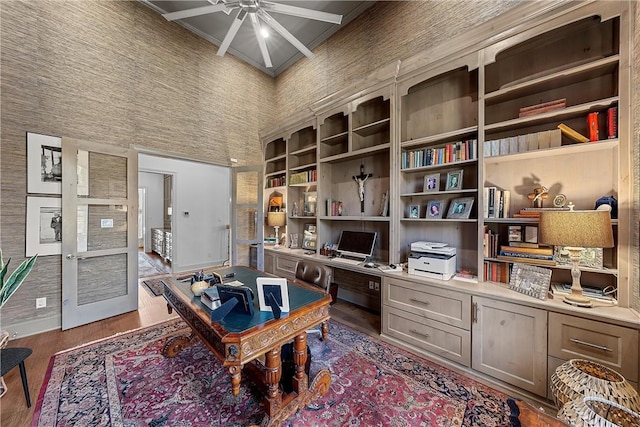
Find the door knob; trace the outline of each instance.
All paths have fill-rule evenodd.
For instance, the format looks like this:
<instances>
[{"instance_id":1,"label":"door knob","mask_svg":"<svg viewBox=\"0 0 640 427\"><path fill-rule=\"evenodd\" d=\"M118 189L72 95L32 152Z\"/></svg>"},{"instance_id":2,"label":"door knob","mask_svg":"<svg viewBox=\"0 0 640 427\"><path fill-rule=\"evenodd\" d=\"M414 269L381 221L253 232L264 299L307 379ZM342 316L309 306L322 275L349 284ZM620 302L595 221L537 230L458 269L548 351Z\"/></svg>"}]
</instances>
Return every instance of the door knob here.
<instances>
[{"instance_id":1,"label":"door knob","mask_svg":"<svg viewBox=\"0 0 640 427\"><path fill-rule=\"evenodd\" d=\"M76 256L72 254L68 254L67 256L66 254L66 258L69 260L75 259L76 257Z\"/></svg>"}]
</instances>

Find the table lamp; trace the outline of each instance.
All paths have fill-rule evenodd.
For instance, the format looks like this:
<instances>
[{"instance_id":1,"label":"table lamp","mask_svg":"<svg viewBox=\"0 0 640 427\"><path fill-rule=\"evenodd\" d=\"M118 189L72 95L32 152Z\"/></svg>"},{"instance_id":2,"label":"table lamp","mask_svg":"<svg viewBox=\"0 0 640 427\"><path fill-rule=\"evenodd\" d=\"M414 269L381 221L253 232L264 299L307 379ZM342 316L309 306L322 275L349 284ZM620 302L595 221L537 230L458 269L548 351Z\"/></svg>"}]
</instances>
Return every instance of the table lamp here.
<instances>
[{"instance_id":1,"label":"table lamp","mask_svg":"<svg viewBox=\"0 0 640 427\"><path fill-rule=\"evenodd\" d=\"M284 226L286 221L286 212L282 211L276 211L272 212L267 212L267 222L268 226L274 227L275 231L276 243L273 249L280 249L279 227Z\"/></svg>"},{"instance_id":2,"label":"table lamp","mask_svg":"<svg viewBox=\"0 0 640 427\"><path fill-rule=\"evenodd\" d=\"M583 296L580 281L581 272L579 268L580 259L583 248L610 248L614 246L613 236L610 215L609 211L544 211L540 212L539 224L540 230L540 243L564 246L569 253L572 264L571 272L572 280L571 293L564 298L564 302L581 307L592 307L593 305L590 299Z\"/></svg>"}]
</instances>

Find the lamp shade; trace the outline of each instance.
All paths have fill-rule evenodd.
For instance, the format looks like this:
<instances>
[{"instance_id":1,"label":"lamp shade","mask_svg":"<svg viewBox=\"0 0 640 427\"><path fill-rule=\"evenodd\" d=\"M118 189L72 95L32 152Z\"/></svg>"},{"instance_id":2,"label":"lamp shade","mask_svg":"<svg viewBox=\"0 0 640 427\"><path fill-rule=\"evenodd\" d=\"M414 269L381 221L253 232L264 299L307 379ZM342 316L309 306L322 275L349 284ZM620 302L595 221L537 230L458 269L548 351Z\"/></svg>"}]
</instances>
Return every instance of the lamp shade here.
<instances>
[{"instance_id":1,"label":"lamp shade","mask_svg":"<svg viewBox=\"0 0 640 427\"><path fill-rule=\"evenodd\" d=\"M540 242L545 244L552 245L595 248L609 248L614 246L613 236L610 215L609 211L598 211L591 210L587 211L542 211L539 218L540 238Z\"/></svg>"},{"instance_id":2,"label":"lamp shade","mask_svg":"<svg viewBox=\"0 0 640 427\"><path fill-rule=\"evenodd\" d=\"M276 227L276 226L280 227L285 225L286 219L286 212L282 211L278 211L280 212L268 212L267 217L267 222L268 226Z\"/></svg>"}]
</instances>

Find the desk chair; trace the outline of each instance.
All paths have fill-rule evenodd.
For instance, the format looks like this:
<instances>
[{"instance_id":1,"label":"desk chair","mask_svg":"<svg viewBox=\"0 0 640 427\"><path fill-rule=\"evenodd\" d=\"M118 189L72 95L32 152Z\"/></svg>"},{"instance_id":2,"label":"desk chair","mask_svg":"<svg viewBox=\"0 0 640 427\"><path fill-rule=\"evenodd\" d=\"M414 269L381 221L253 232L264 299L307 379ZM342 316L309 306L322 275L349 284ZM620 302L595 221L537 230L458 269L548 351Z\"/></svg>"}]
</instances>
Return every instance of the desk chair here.
<instances>
[{"instance_id":1,"label":"desk chair","mask_svg":"<svg viewBox=\"0 0 640 427\"><path fill-rule=\"evenodd\" d=\"M332 284L332 269L326 265L315 262L305 260L301 260L296 263L295 273L296 281L318 288L331 295L332 299L332 304L335 303L337 296L337 285ZM321 333L321 329L312 329L307 331L307 333Z\"/></svg>"}]
</instances>

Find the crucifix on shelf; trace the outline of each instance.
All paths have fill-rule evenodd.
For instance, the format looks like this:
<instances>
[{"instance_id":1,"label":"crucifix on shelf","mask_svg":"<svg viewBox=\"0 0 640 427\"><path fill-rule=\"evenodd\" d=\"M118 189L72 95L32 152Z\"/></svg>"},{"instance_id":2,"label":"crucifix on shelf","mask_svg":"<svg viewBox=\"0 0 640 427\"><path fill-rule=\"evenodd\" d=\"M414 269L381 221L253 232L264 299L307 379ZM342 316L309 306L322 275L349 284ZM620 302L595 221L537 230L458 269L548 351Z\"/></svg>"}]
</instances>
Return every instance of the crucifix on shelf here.
<instances>
[{"instance_id":1,"label":"crucifix on shelf","mask_svg":"<svg viewBox=\"0 0 640 427\"><path fill-rule=\"evenodd\" d=\"M362 216L364 213L364 184L367 179L373 175L371 174L364 174L364 166L365 165L361 164L360 171L360 175L353 176L353 180L354 179L358 185L359 197L360 198L361 214Z\"/></svg>"}]
</instances>

